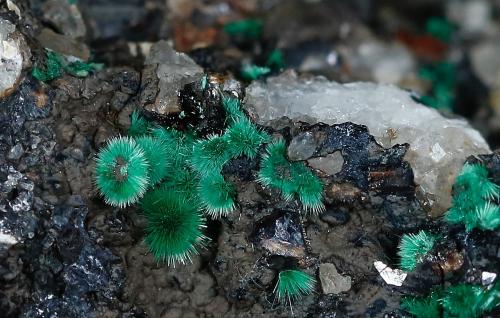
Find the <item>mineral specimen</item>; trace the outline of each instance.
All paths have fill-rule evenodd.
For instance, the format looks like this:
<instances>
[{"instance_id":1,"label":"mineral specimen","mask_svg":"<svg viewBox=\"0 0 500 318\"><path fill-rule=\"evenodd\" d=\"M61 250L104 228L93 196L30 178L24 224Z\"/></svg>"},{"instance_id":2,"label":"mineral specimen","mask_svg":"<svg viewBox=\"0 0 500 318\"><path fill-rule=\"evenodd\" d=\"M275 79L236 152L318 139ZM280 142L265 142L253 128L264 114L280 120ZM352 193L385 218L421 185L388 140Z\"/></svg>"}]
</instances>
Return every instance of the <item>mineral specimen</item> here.
<instances>
[{"instance_id":1,"label":"mineral specimen","mask_svg":"<svg viewBox=\"0 0 500 318\"><path fill-rule=\"evenodd\" d=\"M406 143L410 146L405 158L410 163L414 173L415 181L421 188L434 215L439 215L449 207L451 198L451 188L456 175L466 158L470 155L490 152L489 146L477 131L471 128L466 121L456 118L445 118L435 110L426 107L414 101L411 94L394 86L369 83L353 83L344 85L329 81L321 77L309 78L299 78L293 73L285 73L280 76L268 79L267 83L255 82L247 90L245 108L261 124L268 124L272 120L285 116L311 123L322 122L329 124L348 122L366 125L379 143L385 147Z\"/></svg>"},{"instance_id":2,"label":"mineral specimen","mask_svg":"<svg viewBox=\"0 0 500 318\"><path fill-rule=\"evenodd\" d=\"M379 273L380 275L387 284L397 286L402 286L402 285L408 274L405 272L399 269L393 269L388 266L382 262L380 261L375 261L373 265Z\"/></svg>"},{"instance_id":3,"label":"mineral specimen","mask_svg":"<svg viewBox=\"0 0 500 318\"><path fill-rule=\"evenodd\" d=\"M21 79L23 66L26 66L29 62L29 51L22 36L16 29L12 23L4 19L0 19L0 98L8 96L15 90Z\"/></svg>"},{"instance_id":4,"label":"mineral specimen","mask_svg":"<svg viewBox=\"0 0 500 318\"><path fill-rule=\"evenodd\" d=\"M86 27L78 7L66 0L50 0L43 3L44 18L52 23L60 32L73 38L80 38L86 35Z\"/></svg>"},{"instance_id":5,"label":"mineral specimen","mask_svg":"<svg viewBox=\"0 0 500 318\"><path fill-rule=\"evenodd\" d=\"M145 106L145 110L162 115L167 115L180 113L181 111L178 100L179 91L187 84L201 79L203 73L203 69L197 65L194 61L185 54L181 53L175 51L170 44L165 41L160 41L152 46L150 54L145 62L145 69L143 73L143 91L141 97L141 101Z\"/></svg>"},{"instance_id":6,"label":"mineral specimen","mask_svg":"<svg viewBox=\"0 0 500 318\"><path fill-rule=\"evenodd\" d=\"M330 263L325 263L320 265L319 270L319 276L321 283L322 289L324 294L339 294L346 291L350 290L351 286L351 277L339 274L334 264Z\"/></svg>"}]
</instances>

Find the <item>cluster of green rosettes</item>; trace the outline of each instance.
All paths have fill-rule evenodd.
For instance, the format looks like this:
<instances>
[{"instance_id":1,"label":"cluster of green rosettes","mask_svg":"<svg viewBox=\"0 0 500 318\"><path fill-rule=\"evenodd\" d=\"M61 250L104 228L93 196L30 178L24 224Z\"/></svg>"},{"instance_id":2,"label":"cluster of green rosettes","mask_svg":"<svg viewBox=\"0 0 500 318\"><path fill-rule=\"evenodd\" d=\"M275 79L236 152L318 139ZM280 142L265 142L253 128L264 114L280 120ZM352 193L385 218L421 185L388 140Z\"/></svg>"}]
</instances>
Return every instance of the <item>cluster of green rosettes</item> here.
<instances>
[{"instance_id":1,"label":"cluster of green rosettes","mask_svg":"<svg viewBox=\"0 0 500 318\"><path fill-rule=\"evenodd\" d=\"M444 220L451 224L463 224L467 233L475 229L484 230L497 230L500 225L500 209L496 203L500 196L500 187L489 179L487 170L484 166L477 164L465 164L461 172L457 177L453 188L454 192L452 206L445 214ZM500 285L498 281L495 285L488 287L466 284L462 284L434 290L428 296L421 298L406 297L401 305L405 310L417 317L427 317L431 318L444 317L478 317L500 305ZM416 234L404 234L399 245L400 266L403 270L412 271L416 269L417 265L425 261L437 242L438 236L422 230Z\"/></svg>"},{"instance_id":2,"label":"cluster of green rosettes","mask_svg":"<svg viewBox=\"0 0 500 318\"><path fill-rule=\"evenodd\" d=\"M489 179L488 175L488 171L484 166L477 164L465 164L460 174L457 178L453 188L454 192L452 206L445 215L446 221L452 224L460 223L465 225L466 231L470 231L476 228L483 230L496 230L500 225L500 208L493 201L500 198L500 187Z\"/></svg>"},{"instance_id":3,"label":"cluster of green rosettes","mask_svg":"<svg viewBox=\"0 0 500 318\"><path fill-rule=\"evenodd\" d=\"M484 166L477 164L465 164L461 172L457 177L454 186L454 193L452 203L452 207L445 213L445 220L451 224L463 224L467 233L476 228L482 230L496 230L500 225L500 208L494 201L500 198L500 187L489 179L488 175L488 171ZM400 266L403 270L414 271L418 264L423 262L434 246L437 239L436 235L431 234L423 230L416 234L404 234L399 245Z\"/></svg>"},{"instance_id":4,"label":"cluster of green rosettes","mask_svg":"<svg viewBox=\"0 0 500 318\"><path fill-rule=\"evenodd\" d=\"M322 201L322 192L323 186L319 178L313 174L311 170L307 168L303 162L289 162L286 157L286 146L284 140L277 140L268 145L261 161L261 168L259 172L259 180L263 185L273 187L280 190L285 200L291 200L297 195L305 210L317 214L325 209L324 205Z\"/></svg>"},{"instance_id":5,"label":"cluster of green rosettes","mask_svg":"<svg viewBox=\"0 0 500 318\"><path fill-rule=\"evenodd\" d=\"M485 313L489 312L500 305L500 283L497 283L491 286L487 287L468 284L461 284L444 288L440 288L433 290L430 294L425 297L407 297L403 299L402 308L418 318L433 318L446 317L469 318L479 317Z\"/></svg>"},{"instance_id":6,"label":"cluster of green rosettes","mask_svg":"<svg viewBox=\"0 0 500 318\"><path fill-rule=\"evenodd\" d=\"M271 142L271 137L251 122L242 111L240 101L234 98L223 98L223 104L226 114L227 127L223 134L199 138L192 133L154 125L135 112L131 115L131 125L128 132L128 137L113 138L98 155L96 171L96 185L108 204L122 208L138 201L148 222L145 240L156 259L173 264L179 262L184 263L202 247L206 244L207 238L202 234L205 223L205 215L214 218L225 217L236 208L236 191L232 183L225 179L222 172L224 165L233 159L243 156L253 159L257 157L263 144ZM323 188L320 180L301 162L290 163L285 156L285 144L281 140L270 143L262 160L259 181L264 185L277 188L282 192L285 199L290 199L297 194L305 210L319 212L324 208L321 201Z\"/></svg>"}]
</instances>

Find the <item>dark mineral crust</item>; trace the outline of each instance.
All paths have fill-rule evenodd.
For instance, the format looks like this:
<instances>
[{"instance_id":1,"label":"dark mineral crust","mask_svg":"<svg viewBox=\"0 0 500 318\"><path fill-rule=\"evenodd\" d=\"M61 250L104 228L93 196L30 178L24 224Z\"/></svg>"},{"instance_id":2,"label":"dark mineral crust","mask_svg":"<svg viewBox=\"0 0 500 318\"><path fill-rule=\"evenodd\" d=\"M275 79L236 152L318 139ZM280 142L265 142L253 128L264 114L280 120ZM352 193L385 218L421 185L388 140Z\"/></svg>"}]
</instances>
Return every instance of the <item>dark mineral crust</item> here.
<instances>
[{"instance_id":1,"label":"dark mineral crust","mask_svg":"<svg viewBox=\"0 0 500 318\"><path fill-rule=\"evenodd\" d=\"M240 69L244 65L269 68L269 74L279 74L285 66L305 72L325 75L338 81L373 80L377 63L361 63L357 44L375 41L384 56L388 45L367 30L370 24L386 31L392 27L378 21L375 12L392 15L399 11L375 11L385 7L377 2L357 1L347 4L324 1L216 1L96 0L80 1L58 0L36 1L20 0L0 3L0 28L11 24L28 43L22 56L31 56L0 103L0 317L15 317L214 317L302 317L407 317L400 305L403 295L425 296L432 287L453 283L491 284L500 266L500 233L494 231L465 233L463 227L446 225L442 219L428 219L428 210L414 181L414 171L406 158L410 144L380 145L367 127L349 121L331 125L284 117L257 128L286 141L286 159L303 163L322 180L324 211L317 215L306 214L299 199L284 200L280 192L257 181L265 145L253 160L243 155L226 163L221 173L236 188L236 208L227 217L207 221L208 246L188 264L171 267L154 259L144 241L146 221L138 205L120 209L107 206L94 185L95 157L111 137L127 134L132 112L137 111L152 124L193 132L199 138L221 134L229 125L222 102L229 96L243 102L247 88ZM423 229L442 235L425 264L407 275L402 286L388 284L374 267L376 260L395 270L399 266L398 245L402 235ZM82 59L81 63L103 62L104 68L79 77L62 71L61 76L46 82L37 80L28 66L46 63L46 48ZM479 109L487 93L469 65L464 65L457 80L458 112L478 120L491 115L494 109ZM315 277L317 283L313 294L290 304L279 303L274 292L280 270L296 267ZM246 18L251 22L259 14L267 13L255 39L244 32L233 36L223 29L226 22ZM484 164L494 182L500 185L500 153L472 156L467 162ZM404 1L394 6L403 13L414 13L415 1ZM498 145L498 127L490 123L489 138ZM322 284L328 279L332 280L333 293ZM280 58L274 61L269 57L277 51ZM439 4L428 4L435 13Z\"/></svg>"}]
</instances>

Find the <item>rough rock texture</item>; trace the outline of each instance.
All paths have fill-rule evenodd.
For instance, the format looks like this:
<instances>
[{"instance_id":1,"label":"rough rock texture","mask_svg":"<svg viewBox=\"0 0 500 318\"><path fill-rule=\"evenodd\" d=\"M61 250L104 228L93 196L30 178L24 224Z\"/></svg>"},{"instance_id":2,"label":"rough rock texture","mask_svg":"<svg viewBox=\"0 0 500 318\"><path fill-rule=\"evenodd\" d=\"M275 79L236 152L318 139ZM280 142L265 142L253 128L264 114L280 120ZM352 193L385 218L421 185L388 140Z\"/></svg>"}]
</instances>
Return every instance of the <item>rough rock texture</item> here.
<instances>
[{"instance_id":1,"label":"rough rock texture","mask_svg":"<svg viewBox=\"0 0 500 318\"><path fill-rule=\"evenodd\" d=\"M37 38L43 47L47 48L62 54L76 57L83 60L88 60L91 54L90 50L86 44L78 41L72 38L71 36L57 33L52 30L48 28L43 28Z\"/></svg>"},{"instance_id":2,"label":"rough rock texture","mask_svg":"<svg viewBox=\"0 0 500 318\"><path fill-rule=\"evenodd\" d=\"M324 294L339 294L348 291L351 287L351 278L348 276L344 276L339 274L334 264L329 263L325 263L320 265L319 270L319 276L321 283L322 289Z\"/></svg>"},{"instance_id":3,"label":"rough rock texture","mask_svg":"<svg viewBox=\"0 0 500 318\"><path fill-rule=\"evenodd\" d=\"M94 220L94 214L105 214L103 209L94 207L90 198L93 194L91 175L96 147L106 140L111 128L96 119L97 112L109 113L110 101L114 95L128 91L130 95L137 92L138 84L133 85L128 81L131 70L117 70L84 79L65 77L58 79L54 88L35 80L29 74L14 93L0 102L0 282L2 286L0 301L3 317L101 317L105 315L125 317L136 309L129 305L125 306L117 299L124 283L123 268L119 258L113 255L108 246L102 246L103 238L100 229L87 227L87 220Z\"/></svg>"},{"instance_id":4,"label":"rough rock texture","mask_svg":"<svg viewBox=\"0 0 500 318\"><path fill-rule=\"evenodd\" d=\"M159 41L151 47L150 53L145 62L145 68L143 72L141 102L144 106L144 109L162 116L178 114L182 111L178 100L179 92L184 85L201 79L204 70L196 64L190 57L183 53L176 52L168 42L164 41Z\"/></svg>"},{"instance_id":5,"label":"rough rock texture","mask_svg":"<svg viewBox=\"0 0 500 318\"><path fill-rule=\"evenodd\" d=\"M343 81L378 79L393 82L407 79L400 70L414 70L406 49L378 39L378 35L363 36L364 24L344 6L331 1L279 1L103 0L77 1L61 0L14 0L20 10L8 12L1 0L2 18L10 19L31 47L35 62L43 58L43 46L107 65L83 79L66 75L47 83L34 80L26 67L11 95L0 100L0 312L2 317L104 317L269 318L293 316L289 303L278 303L274 290L279 271L294 267L305 271L318 280L313 293L292 304L294 317L405 317L399 309L402 295L427 293L432 286L465 281L481 283L499 271L499 234L470 233L445 227L438 221L429 221L416 198L412 168L407 159L412 146L399 139L397 129L369 130L355 121L359 115L326 124L279 118L261 127L274 137L284 137L290 159L302 161L320 177L324 185L325 211L317 216L301 214L301 204L296 200L285 201L277 190L264 187L257 181L260 153L254 161L242 156L227 163L222 170L225 178L237 188L236 210L220 220L208 220L205 234L212 240L189 265L172 267L155 260L144 242L146 222L137 204L122 210L105 205L92 183L96 154L110 137L126 134L131 111L146 106L144 114L165 126L193 130L199 137L221 133L226 126L220 92L241 98L245 95L244 85L237 81L241 63L252 62L262 66L273 48L282 50L288 68L298 64L303 70L315 70ZM396 270L398 262L397 245L402 233L416 232L423 227L444 234L442 246L432 257L446 272L427 264L408 274L401 286L389 285L373 264L378 261ZM223 36L221 24L245 17L261 18L252 6L272 13L262 38L252 43ZM325 276L320 264L333 264L346 283L341 294L323 294L321 280ZM188 55L176 52L162 41L151 52L158 58L151 64L143 64L153 41L167 38L180 47L197 49ZM303 97L318 89L318 101L336 102L324 81L314 80ZM469 159L484 161L496 183L500 181L500 161L497 155ZM353 9L364 4L363 20L375 18L377 1L353 1ZM169 98L173 112L170 118L152 108ZM480 104L485 92L464 98L458 95L461 104ZM459 76L465 92L471 84L470 77ZM356 110L353 99L342 112ZM191 59L195 60L209 76L203 78L202 71ZM356 67L350 53L361 59ZM172 13L190 7L185 15ZM220 38L219 44L205 47ZM339 51L345 45L353 50Z\"/></svg>"},{"instance_id":6,"label":"rough rock texture","mask_svg":"<svg viewBox=\"0 0 500 318\"><path fill-rule=\"evenodd\" d=\"M43 3L42 8L44 14L44 18L52 23L56 27L58 31L73 38L80 38L86 35L86 30L85 23L79 8L75 4L71 4L69 1L63 0L50 0Z\"/></svg>"},{"instance_id":7,"label":"rough rock texture","mask_svg":"<svg viewBox=\"0 0 500 318\"><path fill-rule=\"evenodd\" d=\"M342 276L351 276L352 289L347 289L349 278L345 277L342 296L322 294L318 283L316 293L293 305L294 314L298 317L305 317L309 313L320 313L325 317L337 315L352 316L379 316L398 308L402 290L386 285L373 266L374 261L390 258L395 263L396 237L405 231L420 227L425 221L425 213L415 201L413 175L410 166L403 160L408 145L396 145L390 148L381 147L364 126L348 123L336 125L317 124L313 125L282 118L274 121L266 129L276 137L282 136L297 157L303 157L299 140L309 140L307 150L314 155L325 156L323 166L330 166L334 160L337 167L331 174L326 171L316 171L324 183L326 211L318 217L306 217L297 213L301 206L295 201L285 202L276 190L263 187L255 179L258 169L255 163L242 159L233 160L223 170L238 189L238 209L220 221L223 225L218 230L217 247L210 268L216 280L219 292L227 298L233 310L244 311L252 315L268 314L272 317L285 317L291 314L286 308L277 304L273 294L276 274L285 266L298 266L314 275L323 263L335 264ZM436 281L437 277L431 274L427 281L416 275L425 284ZM338 162L344 163L339 169ZM360 294L364 303L359 302Z\"/></svg>"},{"instance_id":8,"label":"rough rock texture","mask_svg":"<svg viewBox=\"0 0 500 318\"><path fill-rule=\"evenodd\" d=\"M0 18L0 98L8 96L15 90L21 79L23 67L29 64L29 49L26 45L23 37L16 29L15 25L7 20Z\"/></svg>"},{"instance_id":9,"label":"rough rock texture","mask_svg":"<svg viewBox=\"0 0 500 318\"><path fill-rule=\"evenodd\" d=\"M474 154L491 152L488 145L478 132L470 127L465 120L444 118L437 111L416 103L410 94L393 86L367 83L338 84L319 77L310 79L299 78L293 73L286 73L280 76L268 79L267 83L257 82L249 86L246 97L246 107L250 114L256 118L259 123L264 124L271 120L285 116L310 122L323 122L328 124L341 123L349 121L367 126L379 143L386 147L396 144L408 143L410 147L406 156L414 171L415 181L426 195L427 203L432 206L434 215L438 215L448 208L451 201L451 188L455 177L467 156Z\"/></svg>"},{"instance_id":10,"label":"rough rock texture","mask_svg":"<svg viewBox=\"0 0 500 318\"><path fill-rule=\"evenodd\" d=\"M34 282L37 286L35 290L39 293L39 298L33 297L33 303L22 309L21 317L47 317L55 315L63 317L74 317L78 316L91 317L96 317L92 303L87 298L90 294L94 294L102 301L111 301L115 299L123 281L123 274L118 258L109 251L96 245L95 238L91 238L85 227L84 222L87 215L86 207L59 206L54 209L51 222L53 227L47 230L47 235L34 242L30 247L30 251L25 256L27 261L31 262L31 269L37 278ZM34 257L35 262L29 260Z\"/></svg>"}]
</instances>

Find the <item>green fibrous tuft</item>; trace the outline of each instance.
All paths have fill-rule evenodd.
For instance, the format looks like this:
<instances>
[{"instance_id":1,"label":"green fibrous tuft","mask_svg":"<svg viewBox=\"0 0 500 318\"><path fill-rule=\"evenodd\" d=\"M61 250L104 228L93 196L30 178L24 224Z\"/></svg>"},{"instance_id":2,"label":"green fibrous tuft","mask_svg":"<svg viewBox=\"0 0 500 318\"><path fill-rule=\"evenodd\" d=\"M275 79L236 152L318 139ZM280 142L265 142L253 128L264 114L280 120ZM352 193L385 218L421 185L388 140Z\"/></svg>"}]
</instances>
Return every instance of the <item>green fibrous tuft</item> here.
<instances>
[{"instance_id":1,"label":"green fibrous tuft","mask_svg":"<svg viewBox=\"0 0 500 318\"><path fill-rule=\"evenodd\" d=\"M227 130L224 137L230 145L228 149L232 157L237 157L243 155L247 156L249 158L254 158L257 154L260 146L264 143L269 141L269 137L266 133L259 130L257 128L249 119L243 117L234 122Z\"/></svg>"},{"instance_id":2,"label":"green fibrous tuft","mask_svg":"<svg viewBox=\"0 0 500 318\"><path fill-rule=\"evenodd\" d=\"M208 215L215 219L227 216L235 207L235 203L234 198L236 193L233 185L225 180L223 176L219 173L213 173L205 176L200 180L198 192L198 196L202 206Z\"/></svg>"},{"instance_id":3,"label":"green fibrous tuft","mask_svg":"<svg viewBox=\"0 0 500 318\"><path fill-rule=\"evenodd\" d=\"M500 285L498 282L493 286L487 288L470 284L460 284L443 288L434 289L428 296L420 298L407 297L402 300L402 308L411 314L418 318L438 318L442 317L471 318L479 317L485 313L491 311L496 307L500 306L500 295L499 293Z\"/></svg>"},{"instance_id":4,"label":"green fibrous tuft","mask_svg":"<svg viewBox=\"0 0 500 318\"><path fill-rule=\"evenodd\" d=\"M466 231L471 231L475 228L486 230L494 230L500 226L500 208L489 201L499 198L500 194L500 187L491 181L488 177L488 171L484 166L477 164L465 164L461 172L457 177L454 186L454 194L451 208L446 212L445 217L446 221L453 224L461 223L465 225Z\"/></svg>"},{"instance_id":5,"label":"green fibrous tuft","mask_svg":"<svg viewBox=\"0 0 500 318\"><path fill-rule=\"evenodd\" d=\"M280 139L269 144L266 149L266 153L262 157L258 180L261 184L279 189L285 200L291 200L296 194L307 212L318 213L325 209L322 200L322 195L323 187L319 178L301 162L295 162L291 163L285 158L286 146L284 141Z\"/></svg>"},{"instance_id":6,"label":"green fibrous tuft","mask_svg":"<svg viewBox=\"0 0 500 318\"><path fill-rule=\"evenodd\" d=\"M259 172L259 182L266 186L269 186L277 188L286 193L285 195L290 195L289 199L291 199L295 186L293 185L291 177L290 164L284 156L286 150L286 146L284 140L280 139L269 144L266 149L266 153L262 157L261 164L260 162L261 168Z\"/></svg>"},{"instance_id":7,"label":"green fibrous tuft","mask_svg":"<svg viewBox=\"0 0 500 318\"><path fill-rule=\"evenodd\" d=\"M491 181L488 176L488 170L484 166L477 164L465 164L461 172L457 177L454 186L454 190L458 192L464 192L477 193L477 195L485 199L494 199L500 197L500 187Z\"/></svg>"},{"instance_id":8,"label":"green fibrous tuft","mask_svg":"<svg viewBox=\"0 0 500 318\"><path fill-rule=\"evenodd\" d=\"M412 271L416 268L418 264L422 263L425 259L426 255L432 250L436 241L436 237L422 230L416 234L404 234L400 242L399 247L398 255L400 256L400 267L404 270L408 271Z\"/></svg>"},{"instance_id":9,"label":"green fibrous tuft","mask_svg":"<svg viewBox=\"0 0 500 318\"><path fill-rule=\"evenodd\" d=\"M224 97L222 102L223 106L224 109L226 113L226 117L229 121L229 123L233 123L242 118L246 118L244 113L241 108L241 104L239 100L239 99L232 97Z\"/></svg>"},{"instance_id":10,"label":"green fibrous tuft","mask_svg":"<svg viewBox=\"0 0 500 318\"><path fill-rule=\"evenodd\" d=\"M441 309L439 301L440 295L437 291L432 291L428 296L419 298L413 297L407 297L403 298L401 306L405 310L414 316L418 318L436 318L441 317Z\"/></svg>"},{"instance_id":11,"label":"green fibrous tuft","mask_svg":"<svg viewBox=\"0 0 500 318\"><path fill-rule=\"evenodd\" d=\"M484 230L493 230L497 229L500 225L500 207L494 204L488 202L481 206L476 208L475 217L477 221L477 227Z\"/></svg>"},{"instance_id":12,"label":"green fibrous tuft","mask_svg":"<svg viewBox=\"0 0 500 318\"><path fill-rule=\"evenodd\" d=\"M149 165L144 151L137 144L133 139L126 137L118 137L110 140L105 148L100 151L97 158L96 169L96 185L100 192L104 197L106 203L113 206L124 207L137 201L144 193L148 187L149 183L149 177L148 173Z\"/></svg>"},{"instance_id":13,"label":"green fibrous tuft","mask_svg":"<svg viewBox=\"0 0 500 318\"><path fill-rule=\"evenodd\" d=\"M260 66L252 64L246 64L242 66L241 70L241 74L242 78L248 81L256 80L257 79L261 77L270 73L271 72L270 68L262 66Z\"/></svg>"},{"instance_id":14,"label":"green fibrous tuft","mask_svg":"<svg viewBox=\"0 0 500 318\"><path fill-rule=\"evenodd\" d=\"M297 186L297 190L298 196L303 206L306 211L316 215L325 210L325 207L322 201L323 195L323 185L320 179L309 169L301 162L294 162L291 169L293 181Z\"/></svg>"},{"instance_id":15,"label":"green fibrous tuft","mask_svg":"<svg viewBox=\"0 0 500 318\"><path fill-rule=\"evenodd\" d=\"M228 162L231 158L229 151L229 145L225 138L219 136L213 135L207 139L199 141L194 144L190 160L193 168L203 176L209 174L216 172L220 172L224 164Z\"/></svg>"},{"instance_id":16,"label":"green fibrous tuft","mask_svg":"<svg viewBox=\"0 0 500 318\"><path fill-rule=\"evenodd\" d=\"M196 194L199 180L198 175L188 167L184 166L179 166L171 168L171 173L167 177L162 184L169 187L174 191L192 200Z\"/></svg>"},{"instance_id":17,"label":"green fibrous tuft","mask_svg":"<svg viewBox=\"0 0 500 318\"><path fill-rule=\"evenodd\" d=\"M152 191L147 193L141 201L141 207L147 220L147 225L146 230L147 234L145 240L155 258L160 261L166 261L169 265L173 264L190 262L192 256L198 254L198 250L205 245L207 238L203 235L202 230L206 227L204 218L197 210L197 205L165 186L162 186Z\"/></svg>"},{"instance_id":18,"label":"green fibrous tuft","mask_svg":"<svg viewBox=\"0 0 500 318\"><path fill-rule=\"evenodd\" d=\"M468 229L472 225L476 225L474 212L478 205L482 205L484 202L483 198L477 196L477 193L473 193L461 192L454 195L452 202L452 207L446 212L445 217L446 221L452 224L462 223L467 224Z\"/></svg>"},{"instance_id":19,"label":"green fibrous tuft","mask_svg":"<svg viewBox=\"0 0 500 318\"><path fill-rule=\"evenodd\" d=\"M188 160L189 156L191 156L195 139L193 135L170 128L157 127L152 129L151 130L151 135L156 138L162 141L165 145L167 149L169 160L173 162L175 166L184 165Z\"/></svg>"},{"instance_id":20,"label":"green fibrous tuft","mask_svg":"<svg viewBox=\"0 0 500 318\"><path fill-rule=\"evenodd\" d=\"M148 121L140 115L138 111L133 111L130 117L131 121L131 123L127 133L128 133L129 136L134 137L139 137L147 134L150 127L150 125Z\"/></svg>"},{"instance_id":21,"label":"green fibrous tuft","mask_svg":"<svg viewBox=\"0 0 500 318\"><path fill-rule=\"evenodd\" d=\"M166 145L174 151L180 150L184 144L187 135L182 132L176 130L172 128L155 127L151 129L151 135L160 140Z\"/></svg>"},{"instance_id":22,"label":"green fibrous tuft","mask_svg":"<svg viewBox=\"0 0 500 318\"><path fill-rule=\"evenodd\" d=\"M467 284L460 284L458 285L447 288L444 296L441 301L444 309L451 317L463 318L478 317L481 313L481 301L483 297L483 290L480 286L476 286Z\"/></svg>"},{"instance_id":23,"label":"green fibrous tuft","mask_svg":"<svg viewBox=\"0 0 500 318\"><path fill-rule=\"evenodd\" d=\"M283 302L289 301L290 303L294 300L301 298L302 296L311 294L315 287L316 282L314 278L310 275L302 271L298 270L285 270L280 272L278 276L278 280L276 285L274 291L277 297L278 301Z\"/></svg>"},{"instance_id":24,"label":"green fibrous tuft","mask_svg":"<svg viewBox=\"0 0 500 318\"><path fill-rule=\"evenodd\" d=\"M488 312L496 308L500 307L500 281L497 279L496 283L483 293L483 296L480 302L480 310L483 312Z\"/></svg>"},{"instance_id":25,"label":"green fibrous tuft","mask_svg":"<svg viewBox=\"0 0 500 318\"><path fill-rule=\"evenodd\" d=\"M161 181L165 177L169 171L169 164L167 160L167 153L165 145L159 140L149 136L143 136L136 139L137 144L142 148L147 159L149 164L149 172L150 184L154 185Z\"/></svg>"}]
</instances>

